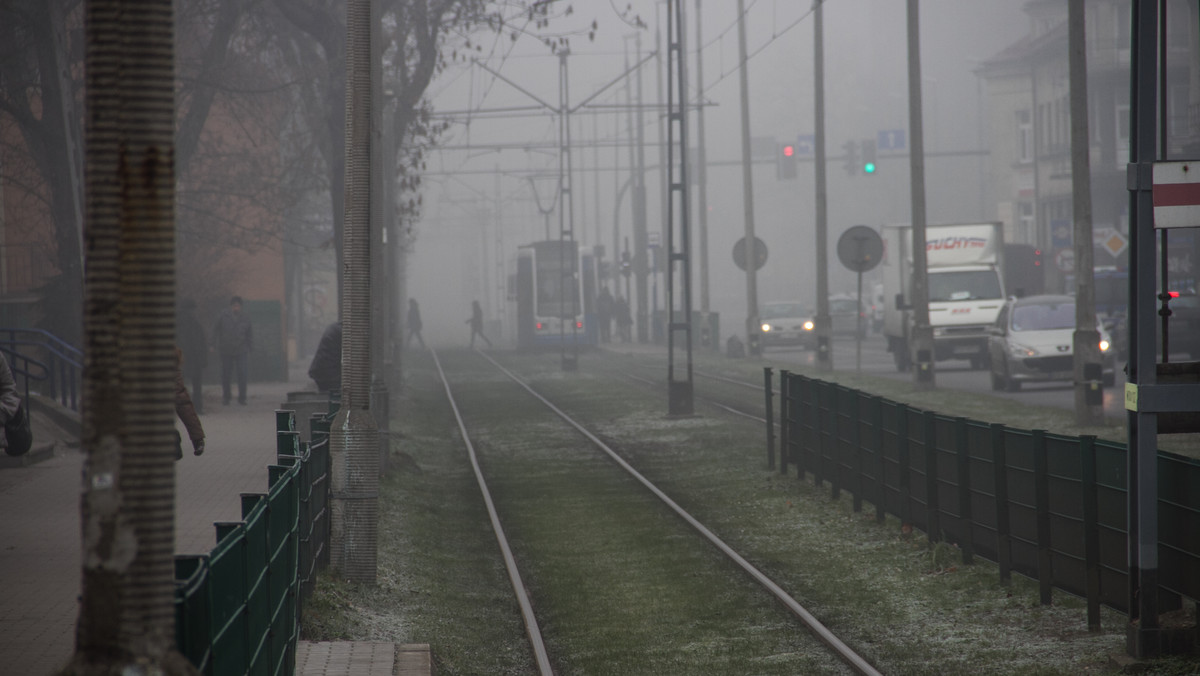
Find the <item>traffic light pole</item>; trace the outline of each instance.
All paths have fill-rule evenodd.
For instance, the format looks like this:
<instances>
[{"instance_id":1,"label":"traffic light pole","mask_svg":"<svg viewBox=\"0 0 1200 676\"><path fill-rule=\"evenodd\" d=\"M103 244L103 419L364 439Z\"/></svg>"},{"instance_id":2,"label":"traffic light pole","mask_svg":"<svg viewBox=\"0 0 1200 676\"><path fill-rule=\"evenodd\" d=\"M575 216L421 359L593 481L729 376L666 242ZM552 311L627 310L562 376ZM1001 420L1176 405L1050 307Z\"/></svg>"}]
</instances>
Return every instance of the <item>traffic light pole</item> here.
<instances>
[{"instance_id":1,"label":"traffic light pole","mask_svg":"<svg viewBox=\"0 0 1200 676\"><path fill-rule=\"evenodd\" d=\"M744 234L747 252L754 252L755 235L753 198L753 185L749 117L749 100L747 70L747 56L744 0L737 0L737 18L739 67L742 159L744 219ZM753 264L753 257L748 253L746 267L747 313L746 325L748 353L753 354L761 354L761 349L759 340L760 328L758 315L757 282L757 266ZM818 260L824 258L819 250Z\"/></svg>"}]
</instances>

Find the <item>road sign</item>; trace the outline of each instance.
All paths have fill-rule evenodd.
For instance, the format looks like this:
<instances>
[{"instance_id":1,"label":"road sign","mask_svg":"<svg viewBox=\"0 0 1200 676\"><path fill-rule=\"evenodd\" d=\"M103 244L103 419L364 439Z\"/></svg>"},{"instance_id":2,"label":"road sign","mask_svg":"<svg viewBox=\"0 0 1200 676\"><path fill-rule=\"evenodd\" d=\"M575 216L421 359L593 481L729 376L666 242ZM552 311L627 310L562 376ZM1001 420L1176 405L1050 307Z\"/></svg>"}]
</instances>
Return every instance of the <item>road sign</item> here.
<instances>
[{"instance_id":1,"label":"road sign","mask_svg":"<svg viewBox=\"0 0 1200 676\"><path fill-rule=\"evenodd\" d=\"M1074 262L1075 256L1074 249L1060 249L1055 256L1055 261L1057 266L1060 271L1067 273L1073 272L1075 267Z\"/></svg>"},{"instance_id":2,"label":"road sign","mask_svg":"<svg viewBox=\"0 0 1200 676\"><path fill-rule=\"evenodd\" d=\"M850 271L861 272L866 272L877 266L882 259L883 249L883 242L878 232L866 225L854 225L842 234L837 243L837 253L840 260Z\"/></svg>"},{"instance_id":3,"label":"road sign","mask_svg":"<svg viewBox=\"0 0 1200 676\"><path fill-rule=\"evenodd\" d=\"M1116 257L1120 255L1128 247L1128 242L1127 238L1113 228L1107 228L1101 232L1097 233L1095 238L1098 244L1108 252L1111 256Z\"/></svg>"},{"instance_id":4,"label":"road sign","mask_svg":"<svg viewBox=\"0 0 1200 676\"><path fill-rule=\"evenodd\" d=\"M906 137L905 130L901 129L877 130L877 148L880 150L904 150L906 147Z\"/></svg>"},{"instance_id":5,"label":"road sign","mask_svg":"<svg viewBox=\"0 0 1200 676\"><path fill-rule=\"evenodd\" d=\"M1157 162L1153 164L1153 184L1152 199L1155 228L1167 228L1200 226L1200 162Z\"/></svg>"},{"instance_id":6,"label":"road sign","mask_svg":"<svg viewBox=\"0 0 1200 676\"><path fill-rule=\"evenodd\" d=\"M768 256L768 252L766 244L760 238L754 237L754 270L760 270L764 266ZM744 236L736 242L733 248L733 260L739 269L746 270L746 240Z\"/></svg>"}]
</instances>

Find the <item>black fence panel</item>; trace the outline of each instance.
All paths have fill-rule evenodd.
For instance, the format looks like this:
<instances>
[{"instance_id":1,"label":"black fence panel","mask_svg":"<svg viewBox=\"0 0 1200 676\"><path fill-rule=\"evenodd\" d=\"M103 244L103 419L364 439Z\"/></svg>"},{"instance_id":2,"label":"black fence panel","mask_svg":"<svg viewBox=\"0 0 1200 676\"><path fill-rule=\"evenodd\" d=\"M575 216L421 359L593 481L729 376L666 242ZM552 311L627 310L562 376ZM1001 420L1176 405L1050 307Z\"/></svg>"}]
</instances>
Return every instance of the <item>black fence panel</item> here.
<instances>
[{"instance_id":1,"label":"black fence panel","mask_svg":"<svg viewBox=\"0 0 1200 676\"><path fill-rule=\"evenodd\" d=\"M835 497L844 489L853 493L856 511L864 500L873 503L880 523L888 513L898 517L904 526L924 529L931 541L945 539L961 547L965 563L976 553L998 563L1002 580L1013 571L1039 581L1042 603L1049 603L1053 587L1088 599L1088 626L1098 626L1100 605L1128 613L1126 447L1118 443L1025 430L945 416L790 372L781 386L781 439L788 439L786 454L802 478L810 471L818 487L828 481ZM1179 607L1182 598L1200 599L1200 490L1200 461L1159 451L1160 596L1164 608Z\"/></svg>"}]
</instances>

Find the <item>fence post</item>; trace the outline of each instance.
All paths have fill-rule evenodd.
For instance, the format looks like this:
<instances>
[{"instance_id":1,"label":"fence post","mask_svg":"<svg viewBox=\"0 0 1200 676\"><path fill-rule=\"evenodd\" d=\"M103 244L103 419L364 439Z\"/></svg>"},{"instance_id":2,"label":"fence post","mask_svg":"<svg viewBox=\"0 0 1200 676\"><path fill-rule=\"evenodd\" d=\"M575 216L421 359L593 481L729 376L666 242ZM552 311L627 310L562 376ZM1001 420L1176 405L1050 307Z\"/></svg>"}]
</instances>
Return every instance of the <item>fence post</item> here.
<instances>
[{"instance_id":1,"label":"fence post","mask_svg":"<svg viewBox=\"0 0 1200 676\"><path fill-rule=\"evenodd\" d=\"M908 431L908 420L909 406L900 402L897 406L898 414L897 429L898 464L899 468L900 515L902 530L911 531L912 525L911 507L910 468L910 443Z\"/></svg>"},{"instance_id":2,"label":"fence post","mask_svg":"<svg viewBox=\"0 0 1200 676\"><path fill-rule=\"evenodd\" d=\"M826 387L831 394L832 402L831 406L827 448L832 465L830 473L831 499L836 500L840 498L842 473L840 433L841 413L841 393L838 385L831 383Z\"/></svg>"},{"instance_id":3,"label":"fence post","mask_svg":"<svg viewBox=\"0 0 1200 676\"><path fill-rule=\"evenodd\" d=\"M1011 534L1010 530L1005 429L1003 424L994 423L990 425L993 460L994 499L995 503L997 543L997 560L1001 582L1006 585L1011 583Z\"/></svg>"},{"instance_id":4,"label":"fence post","mask_svg":"<svg viewBox=\"0 0 1200 676\"><path fill-rule=\"evenodd\" d=\"M1098 519L1098 494L1096 480L1095 435L1080 435L1081 474L1083 502L1083 520L1086 580L1085 581L1088 629L1093 632L1101 630L1100 613L1100 598L1101 588Z\"/></svg>"},{"instance_id":5,"label":"fence post","mask_svg":"<svg viewBox=\"0 0 1200 676\"><path fill-rule=\"evenodd\" d=\"M791 382L793 377L788 370L781 370L779 383L780 393L780 427L779 458L781 475L786 475L788 462L795 462L792 457L793 433L793 395Z\"/></svg>"},{"instance_id":6,"label":"fence post","mask_svg":"<svg viewBox=\"0 0 1200 676\"><path fill-rule=\"evenodd\" d=\"M883 398L878 396L871 396L874 403L873 423L876 431L876 455L877 459L876 494L875 506L876 510L875 518L877 523L881 524L885 522L886 514L886 479L884 449L885 432L883 422Z\"/></svg>"},{"instance_id":7,"label":"fence post","mask_svg":"<svg viewBox=\"0 0 1200 676\"><path fill-rule=\"evenodd\" d=\"M927 533L930 544L937 541L941 541L940 514L937 481L936 419L936 413L926 410L923 414L923 433L925 452L926 495L927 515Z\"/></svg>"},{"instance_id":8,"label":"fence post","mask_svg":"<svg viewBox=\"0 0 1200 676\"><path fill-rule=\"evenodd\" d=\"M774 449L775 443L773 389L772 367L763 367L764 383L765 405L766 432L768 469L775 469L775 458ZM781 410L781 425L784 417ZM781 396L781 406L784 401Z\"/></svg>"},{"instance_id":9,"label":"fence post","mask_svg":"<svg viewBox=\"0 0 1200 676\"><path fill-rule=\"evenodd\" d=\"M796 467L798 480L804 480L806 473L804 459L806 428L804 421L811 421L811 408L805 396L806 389L811 395L810 380L804 376L797 374L789 374L789 381L787 394L790 406L797 410L789 409L789 417L797 422L795 428L789 432L788 440L789 448L789 459Z\"/></svg>"},{"instance_id":10,"label":"fence post","mask_svg":"<svg viewBox=\"0 0 1200 676\"><path fill-rule=\"evenodd\" d=\"M963 537L959 544L963 563L968 565L973 563L973 513L971 500L970 462L967 419L963 417L956 417L955 422L955 436L959 491L958 495L959 503L959 512Z\"/></svg>"},{"instance_id":11,"label":"fence post","mask_svg":"<svg viewBox=\"0 0 1200 676\"><path fill-rule=\"evenodd\" d=\"M1039 598L1042 605L1050 605L1052 601L1052 570L1050 534L1049 489L1048 462L1045 438L1045 430L1032 430L1036 503L1038 566Z\"/></svg>"},{"instance_id":12,"label":"fence post","mask_svg":"<svg viewBox=\"0 0 1200 676\"><path fill-rule=\"evenodd\" d=\"M861 426L860 422L861 418L862 396L855 390L850 390L854 404L852 410L854 414L851 426L851 442L854 450L855 474L855 480L853 496L853 511L858 513L862 511L863 477L863 458Z\"/></svg>"},{"instance_id":13,"label":"fence post","mask_svg":"<svg viewBox=\"0 0 1200 676\"><path fill-rule=\"evenodd\" d=\"M823 431L825 418L822 405L823 395L825 389L823 381L813 379L810 383L810 391L812 395L814 414L813 421L814 439L813 448L815 452L815 461L811 463L811 469L814 479L814 488L821 488L823 481L825 436Z\"/></svg>"}]
</instances>

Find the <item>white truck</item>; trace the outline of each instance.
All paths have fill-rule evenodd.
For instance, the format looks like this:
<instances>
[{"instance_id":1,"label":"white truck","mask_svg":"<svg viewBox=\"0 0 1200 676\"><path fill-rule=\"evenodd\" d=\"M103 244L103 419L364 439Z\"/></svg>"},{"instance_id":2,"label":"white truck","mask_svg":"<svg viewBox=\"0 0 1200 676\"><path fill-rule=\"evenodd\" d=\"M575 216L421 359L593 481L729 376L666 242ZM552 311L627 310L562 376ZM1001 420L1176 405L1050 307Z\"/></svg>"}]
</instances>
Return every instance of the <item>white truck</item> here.
<instances>
[{"instance_id":1,"label":"white truck","mask_svg":"<svg viewBox=\"0 0 1200 676\"><path fill-rule=\"evenodd\" d=\"M933 331L935 360L967 359L973 369L986 369L988 360L987 339L989 327L995 322L1006 297L1002 272L1004 249L1002 224L998 222L933 225L926 226L926 250L928 281L929 319ZM911 289L913 260L911 227L907 225L883 225L884 254L881 267L885 292L884 333L898 370L904 372L912 367L911 337L914 316Z\"/></svg>"}]
</instances>

